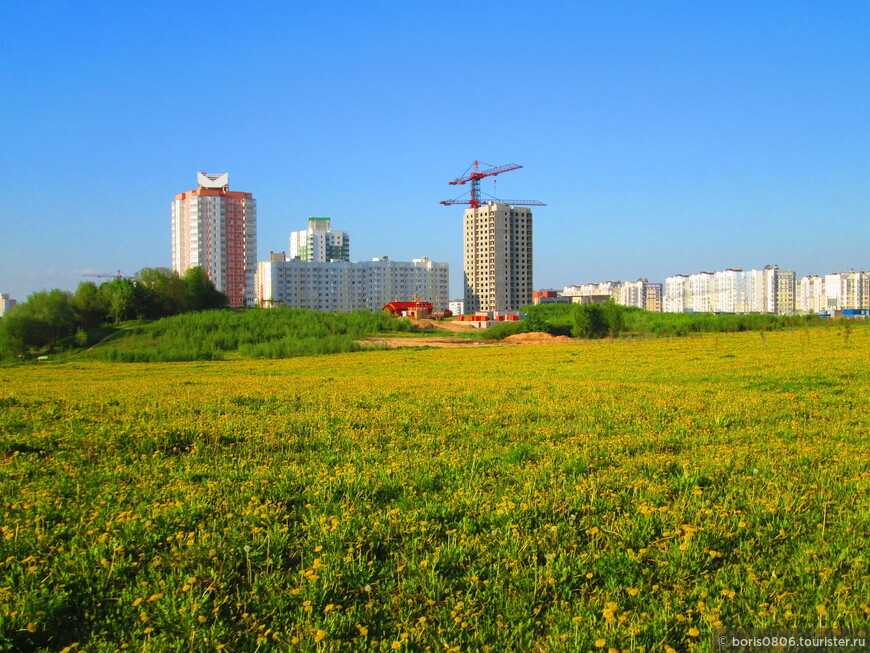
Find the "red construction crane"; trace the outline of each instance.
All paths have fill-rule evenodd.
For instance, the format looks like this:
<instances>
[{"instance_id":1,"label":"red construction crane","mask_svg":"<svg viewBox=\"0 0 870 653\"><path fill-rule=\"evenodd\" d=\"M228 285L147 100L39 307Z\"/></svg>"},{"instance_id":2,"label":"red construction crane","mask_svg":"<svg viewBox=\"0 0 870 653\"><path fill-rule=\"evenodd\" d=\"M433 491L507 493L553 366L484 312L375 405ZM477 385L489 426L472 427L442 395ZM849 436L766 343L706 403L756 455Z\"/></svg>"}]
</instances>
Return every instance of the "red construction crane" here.
<instances>
[{"instance_id":1,"label":"red construction crane","mask_svg":"<svg viewBox=\"0 0 870 653\"><path fill-rule=\"evenodd\" d=\"M459 198L439 202L444 205L468 204L473 208L479 208L483 203L481 199L480 180L489 176L494 176L504 172L518 169L524 167L517 164L510 164L479 170L480 162L476 160L462 176L448 183L452 185L462 185L471 181L470 199L463 199ZM543 202L531 200L506 200L491 198L490 201L514 205L535 206L547 206Z\"/></svg>"}]
</instances>

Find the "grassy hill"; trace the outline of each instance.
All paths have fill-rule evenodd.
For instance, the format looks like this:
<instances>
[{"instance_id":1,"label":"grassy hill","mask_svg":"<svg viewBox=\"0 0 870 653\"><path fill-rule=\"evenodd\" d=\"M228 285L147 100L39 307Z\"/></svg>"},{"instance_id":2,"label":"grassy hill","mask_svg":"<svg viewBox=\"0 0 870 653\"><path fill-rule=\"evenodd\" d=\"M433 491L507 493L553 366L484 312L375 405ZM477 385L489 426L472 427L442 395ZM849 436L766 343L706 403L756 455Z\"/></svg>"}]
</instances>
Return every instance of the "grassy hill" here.
<instances>
[{"instance_id":1,"label":"grassy hill","mask_svg":"<svg viewBox=\"0 0 870 653\"><path fill-rule=\"evenodd\" d=\"M382 332L410 332L413 328L407 320L397 320L380 313L357 312L337 314L279 307L266 310L220 310L191 313L165 318L127 330L82 356L105 361L136 362L156 362L210 360L220 360L230 357L255 358L281 358L355 351L360 348L356 340Z\"/></svg>"}]
</instances>

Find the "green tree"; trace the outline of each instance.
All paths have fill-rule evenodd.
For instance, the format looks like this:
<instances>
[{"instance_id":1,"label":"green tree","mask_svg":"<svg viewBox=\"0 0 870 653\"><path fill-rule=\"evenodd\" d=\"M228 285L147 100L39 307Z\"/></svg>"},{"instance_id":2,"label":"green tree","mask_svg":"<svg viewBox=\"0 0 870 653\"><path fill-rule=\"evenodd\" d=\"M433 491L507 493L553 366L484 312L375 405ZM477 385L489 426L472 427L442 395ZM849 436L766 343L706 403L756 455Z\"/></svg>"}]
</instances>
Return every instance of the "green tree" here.
<instances>
[{"instance_id":1,"label":"green tree","mask_svg":"<svg viewBox=\"0 0 870 653\"><path fill-rule=\"evenodd\" d=\"M33 317L42 324L42 331L45 345L52 349L59 339L74 332L76 321L76 317L71 300L71 294L58 289L43 291L32 294L27 301L31 308Z\"/></svg>"},{"instance_id":2,"label":"green tree","mask_svg":"<svg viewBox=\"0 0 870 653\"><path fill-rule=\"evenodd\" d=\"M150 289L154 294L153 300L156 304L157 317L161 317L173 315L183 312L185 307L186 284L175 271L164 268L144 268L137 275L139 282Z\"/></svg>"},{"instance_id":3,"label":"green tree","mask_svg":"<svg viewBox=\"0 0 870 653\"><path fill-rule=\"evenodd\" d=\"M100 291L107 299L109 310L109 317L114 323L118 323L127 320L133 319L136 315L135 294L132 281L124 278L116 278L109 282L103 283L100 287Z\"/></svg>"},{"instance_id":4,"label":"green tree","mask_svg":"<svg viewBox=\"0 0 870 653\"><path fill-rule=\"evenodd\" d=\"M223 293L217 290L204 269L200 265L187 269L182 278L186 285L185 305L187 310L198 310L224 308L228 305L228 297Z\"/></svg>"},{"instance_id":5,"label":"green tree","mask_svg":"<svg viewBox=\"0 0 870 653\"><path fill-rule=\"evenodd\" d=\"M537 312L532 312L522 321L526 332L537 332L550 333L552 329L551 325Z\"/></svg>"},{"instance_id":6,"label":"green tree","mask_svg":"<svg viewBox=\"0 0 870 653\"><path fill-rule=\"evenodd\" d=\"M608 331L608 326L605 314L601 304L576 304L574 310L574 327L572 332L575 337L591 339L594 338L601 338L607 335Z\"/></svg>"},{"instance_id":7,"label":"green tree","mask_svg":"<svg viewBox=\"0 0 870 653\"><path fill-rule=\"evenodd\" d=\"M32 346L40 346L45 340L44 325L35 318L31 307L25 302L14 306L11 310L7 311L0 321L0 349L4 354L14 357L24 356Z\"/></svg>"},{"instance_id":8,"label":"green tree","mask_svg":"<svg viewBox=\"0 0 870 653\"><path fill-rule=\"evenodd\" d=\"M82 328L87 329L95 328L108 320L109 314L109 303L107 298L93 282L87 281L79 284L72 298L72 306L76 315L77 322Z\"/></svg>"},{"instance_id":9,"label":"green tree","mask_svg":"<svg viewBox=\"0 0 870 653\"><path fill-rule=\"evenodd\" d=\"M602 309L603 314L607 327L607 332L609 336L616 338L625 330L624 309L615 303L612 297L608 301L600 305Z\"/></svg>"}]
</instances>

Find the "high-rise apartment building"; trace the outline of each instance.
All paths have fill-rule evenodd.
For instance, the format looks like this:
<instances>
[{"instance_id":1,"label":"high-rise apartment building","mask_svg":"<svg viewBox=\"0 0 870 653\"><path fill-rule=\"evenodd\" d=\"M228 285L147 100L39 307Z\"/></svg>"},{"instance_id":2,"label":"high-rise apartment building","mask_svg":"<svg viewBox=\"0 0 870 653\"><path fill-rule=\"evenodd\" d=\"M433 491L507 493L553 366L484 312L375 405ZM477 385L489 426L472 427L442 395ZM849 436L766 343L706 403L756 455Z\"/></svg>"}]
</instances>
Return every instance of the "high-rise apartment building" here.
<instances>
[{"instance_id":1,"label":"high-rise apartment building","mask_svg":"<svg viewBox=\"0 0 870 653\"><path fill-rule=\"evenodd\" d=\"M192 267L202 266L217 289L227 294L231 306L254 305L254 278L257 267L256 202L250 193L229 190L228 173L213 175L200 172L197 176L199 188L176 195L172 208L172 268L180 274Z\"/></svg>"},{"instance_id":2,"label":"high-rise apartment building","mask_svg":"<svg viewBox=\"0 0 870 653\"><path fill-rule=\"evenodd\" d=\"M514 310L532 303L533 277L533 258L532 213L528 208L490 202L485 205L467 209L464 214L464 309L466 313L475 313L479 311L501 311Z\"/></svg>"},{"instance_id":3,"label":"high-rise apartment building","mask_svg":"<svg viewBox=\"0 0 870 653\"><path fill-rule=\"evenodd\" d=\"M309 217L307 230L291 232L289 242L289 258L303 261L324 263L323 262L349 261L349 236L347 232L343 231L332 230L330 226L331 218L321 217Z\"/></svg>"},{"instance_id":4,"label":"high-rise apartment building","mask_svg":"<svg viewBox=\"0 0 870 653\"><path fill-rule=\"evenodd\" d=\"M14 299L12 299L8 293L0 293L0 318L18 302Z\"/></svg>"}]
</instances>

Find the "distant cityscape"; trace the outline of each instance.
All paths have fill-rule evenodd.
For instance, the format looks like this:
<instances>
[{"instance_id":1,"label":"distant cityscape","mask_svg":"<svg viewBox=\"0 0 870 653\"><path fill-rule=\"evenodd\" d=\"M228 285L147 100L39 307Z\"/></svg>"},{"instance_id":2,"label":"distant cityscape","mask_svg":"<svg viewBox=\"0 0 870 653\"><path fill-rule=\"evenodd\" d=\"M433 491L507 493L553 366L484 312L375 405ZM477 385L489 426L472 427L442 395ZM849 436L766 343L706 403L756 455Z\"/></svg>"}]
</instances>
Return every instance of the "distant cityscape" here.
<instances>
[{"instance_id":1,"label":"distant cityscape","mask_svg":"<svg viewBox=\"0 0 870 653\"><path fill-rule=\"evenodd\" d=\"M472 203L463 215L463 299L449 299L449 264L430 260L426 255L405 262L382 257L360 262L351 262L349 232L332 229L331 217L309 217L307 228L290 233L287 251L271 252L268 261L257 261L257 206L252 193L229 190L229 174L197 173L197 188L177 194L172 204L172 269L181 274L191 267L202 266L217 289L228 295L230 306L284 306L334 312L377 311L391 302L426 301L436 310L462 314L514 312L533 303L595 303L606 301L656 312L681 312L855 315L866 315L870 309L870 272L853 270L797 278L795 272L773 265L747 271L740 268L673 275L660 284L644 278L633 281L608 281L567 285L563 289L533 290L533 217L531 209L493 201ZM16 304L16 299L0 292L0 316Z\"/></svg>"},{"instance_id":2,"label":"distant cityscape","mask_svg":"<svg viewBox=\"0 0 870 653\"><path fill-rule=\"evenodd\" d=\"M534 303L561 302L596 302L612 298L617 304L664 312L763 313L783 315L804 314L826 314L836 316L853 311L867 311L870 307L870 272L853 270L820 276L806 276L797 281L795 271L781 269L775 265L759 270L731 269L668 277L664 285L643 279L633 282L611 281L567 286L560 292L553 290L535 292Z\"/></svg>"}]
</instances>

